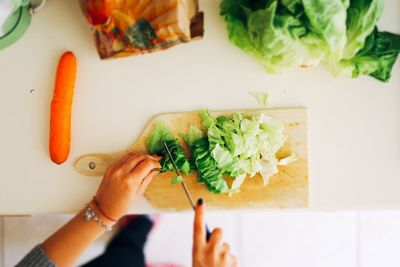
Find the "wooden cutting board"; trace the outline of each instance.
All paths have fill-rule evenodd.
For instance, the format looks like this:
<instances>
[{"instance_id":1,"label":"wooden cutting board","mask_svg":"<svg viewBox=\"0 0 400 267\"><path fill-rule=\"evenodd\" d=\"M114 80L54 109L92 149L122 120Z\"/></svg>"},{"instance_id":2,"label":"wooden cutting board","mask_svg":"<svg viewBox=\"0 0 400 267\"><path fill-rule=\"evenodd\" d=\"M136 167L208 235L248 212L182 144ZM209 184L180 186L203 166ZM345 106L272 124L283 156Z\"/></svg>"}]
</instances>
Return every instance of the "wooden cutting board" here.
<instances>
[{"instance_id":1,"label":"wooden cutting board","mask_svg":"<svg viewBox=\"0 0 400 267\"><path fill-rule=\"evenodd\" d=\"M243 184L240 192L232 195L219 195L208 192L205 186L197 183L196 172L184 178L194 199L203 198L211 209L247 209L260 208L271 209L294 208L308 208L308 191L309 187L308 178L307 133L307 108L279 108L279 109L245 110L239 111L245 114L258 114L263 113L279 120L285 125L285 133L289 136L284 146L278 153L278 159L288 155L293 151L298 156L298 160L286 166L279 166L279 173L272 177L267 187L263 185L262 177L258 175L252 178L247 178ZM157 123L162 122L169 126L174 134L186 133L191 123L200 127L200 119L197 112L175 113L157 115L150 121L135 143L124 151L108 154L90 154L79 157L74 166L79 173L89 176L102 176L109 165L114 163L125 154L132 151L141 152L146 152L145 141ZM176 175L172 172L167 172L155 176L145 193L146 198L155 208L165 211L174 211L191 209L181 185L175 185L171 183L171 178ZM210 114L215 115L231 115L234 111L217 111ZM182 145L187 152L186 147L182 141ZM233 180L228 178L229 185Z\"/></svg>"}]
</instances>

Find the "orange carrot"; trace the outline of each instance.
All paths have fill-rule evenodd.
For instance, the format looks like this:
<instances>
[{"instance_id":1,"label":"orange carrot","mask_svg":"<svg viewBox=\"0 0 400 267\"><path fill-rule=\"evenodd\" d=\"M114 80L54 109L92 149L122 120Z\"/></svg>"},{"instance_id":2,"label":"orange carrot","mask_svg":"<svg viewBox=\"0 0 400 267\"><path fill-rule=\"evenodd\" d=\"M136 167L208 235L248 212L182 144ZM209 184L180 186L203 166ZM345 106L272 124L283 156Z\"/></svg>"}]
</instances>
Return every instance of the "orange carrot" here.
<instances>
[{"instance_id":1,"label":"orange carrot","mask_svg":"<svg viewBox=\"0 0 400 267\"><path fill-rule=\"evenodd\" d=\"M68 157L70 149L71 135L71 114L74 89L76 75L77 63L75 55L71 52L65 52L60 58L56 75L53 99L51 103L50 124L49 151L51 159L54 163L60 164L64 162Z\"/></svg>"}]
</instances>

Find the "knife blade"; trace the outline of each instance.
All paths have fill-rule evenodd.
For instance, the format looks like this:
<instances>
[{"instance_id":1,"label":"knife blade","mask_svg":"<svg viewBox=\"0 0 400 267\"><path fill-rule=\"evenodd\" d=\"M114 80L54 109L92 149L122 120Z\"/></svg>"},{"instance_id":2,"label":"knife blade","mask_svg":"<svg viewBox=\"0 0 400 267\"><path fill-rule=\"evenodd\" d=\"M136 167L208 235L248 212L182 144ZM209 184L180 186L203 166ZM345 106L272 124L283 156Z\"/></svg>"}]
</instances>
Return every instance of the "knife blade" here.
<instances>
[{"instance_id":1,"label":"knife blade","mask_svg":"<svg viewBox=\"0 0 400 267\"><path fill-rule=\"evenodd\" d=\"M180 172L179 169L176 164L172 155L172 154L165 141L163 141L163 144L169 157L170 157L173 167L175 171L176 175L183 177ZM193 198L184 180L183 178L181 183L184 190L186 196L193 210L195 210L195 206ZM209 229L207 223L206 226L206 240L208 241L211 235L211 233Z\"/></svg>"}]
</instances>

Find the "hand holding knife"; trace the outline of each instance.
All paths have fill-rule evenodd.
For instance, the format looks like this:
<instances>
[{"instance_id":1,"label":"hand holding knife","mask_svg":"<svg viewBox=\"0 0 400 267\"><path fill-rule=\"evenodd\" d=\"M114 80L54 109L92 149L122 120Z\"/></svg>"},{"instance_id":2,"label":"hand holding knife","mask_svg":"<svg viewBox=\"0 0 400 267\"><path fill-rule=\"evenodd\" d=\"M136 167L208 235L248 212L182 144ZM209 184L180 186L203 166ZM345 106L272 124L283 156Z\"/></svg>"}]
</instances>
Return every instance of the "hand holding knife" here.
<instances>
[{"instance_id":1,"label":"hand holding knife","mask_svg":"<svg viewBox=\"0 0 400 267\"><path fill-rule=\"evenodd\" d=\"M185 193L193 210L195 210L195 204L192 196L184 180L181 183ZM173 158L170 150L168 147L168 146L164 140L163 143L163 144L166 150L166 151L172 162L176 175L183 177L180 172ZM206 226L206 240L208 241L211 235L211 233L209 229L207 223Z\"/></svg>"}]
</instances>

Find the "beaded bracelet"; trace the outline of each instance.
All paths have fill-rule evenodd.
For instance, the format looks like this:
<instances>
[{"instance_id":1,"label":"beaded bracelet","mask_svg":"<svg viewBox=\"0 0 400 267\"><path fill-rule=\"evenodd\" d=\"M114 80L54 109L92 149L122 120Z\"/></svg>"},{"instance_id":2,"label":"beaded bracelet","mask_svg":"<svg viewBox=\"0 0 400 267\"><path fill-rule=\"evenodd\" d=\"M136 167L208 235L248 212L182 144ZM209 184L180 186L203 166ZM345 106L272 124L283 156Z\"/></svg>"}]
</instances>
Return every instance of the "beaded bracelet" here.
<instances>
[{"instance_id":1,"label":"beaded bracelet","mask_svg":"<svg viewBox=\"0 0 400 267\"><path fill-rule=\"evenodd\" d=\"M106 224L99 218L91 207L87 204L84 214L84 219L87 221L94 221L100 225L106 232L108 232L112 230L112 226Z\"/></svg>"}]
</instances>

